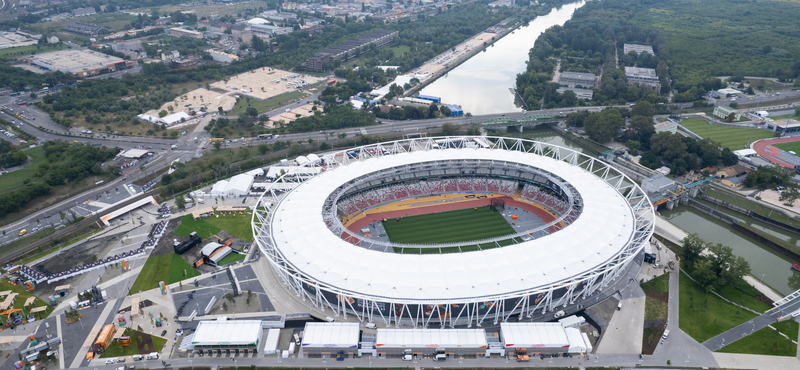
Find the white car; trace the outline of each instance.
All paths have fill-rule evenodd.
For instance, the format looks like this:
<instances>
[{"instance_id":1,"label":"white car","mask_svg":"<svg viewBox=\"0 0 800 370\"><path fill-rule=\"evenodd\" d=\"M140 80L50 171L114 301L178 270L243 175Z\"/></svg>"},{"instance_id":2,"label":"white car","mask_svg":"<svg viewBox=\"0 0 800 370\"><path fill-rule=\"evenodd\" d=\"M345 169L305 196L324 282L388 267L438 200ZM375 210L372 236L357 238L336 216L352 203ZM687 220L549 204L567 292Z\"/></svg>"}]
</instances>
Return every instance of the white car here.
<instances>
[{"instance_id":1,"label":"white car","mask_svg":"<svg viewBox=\"0 0 800 370\"><path fill-rule=\"evenodd\" d=\"M107 364L112 364L116 363L116 359L108 359L104 362Z\"/></svg>"}]
</instances>

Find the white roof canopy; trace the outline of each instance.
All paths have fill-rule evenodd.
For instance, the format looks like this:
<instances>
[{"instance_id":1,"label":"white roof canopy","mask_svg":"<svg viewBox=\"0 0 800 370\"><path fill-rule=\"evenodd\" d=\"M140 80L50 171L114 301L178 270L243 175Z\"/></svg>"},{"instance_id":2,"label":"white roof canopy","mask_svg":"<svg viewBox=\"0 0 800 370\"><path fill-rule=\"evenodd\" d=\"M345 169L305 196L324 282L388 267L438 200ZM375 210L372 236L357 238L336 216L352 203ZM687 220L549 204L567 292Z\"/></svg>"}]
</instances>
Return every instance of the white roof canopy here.
<instances>
[{"instance_id":1,"label":"white roof canopy","mask_svg":"<svg viewBox=\"0 0 800 370\"><path fill-rule=\"evenodd\" d=\"M501 333L505 348L546 348L569 347L570 343L565 330L560 323L501 323Z\"/></svg>"},{"instance_id":2,"label":"white roof canopy","mask_svg":"<svg viewBox=\"0 0 800 370\"><path fill-rule=\"evenodd\" d=\"M377 329L377 335L376 346L384 348L487 348L486 334L484 329Z\"/></svg>"},{"instance_id":3,"label":"white roof canopy","mask_svg":"<svg viewBox=\"0 0 800 370\"><path fill-rule=\"evenodd\" d=\"M517 151L482 149L447 149L396 154L352 163L321 174L307 181L288 194L274 210L271 226L274 243L287 261L312 279L336 288L381 299L391 299L399 303L434 299L483 301L491 297L518 296L523 291L552 284L606 265L610 259L622 252L632 240L635 222L630 206L620 193L601 179L579 167L548 157ZM580 217L564 229L547 236L514 245L475 252L443 254L397 254L365 249L348 243L330 231L324 221L321 210L326 199L335 189L354 178L375 172L407 164L440 160L467 160L471 159L491 160L521 163L555 173L573 186L582 196L584 208Z\"/></svg>"},{"instance_id":4,"label":"white roof canopy","mask_svg":"<svg viewBox=\"0 0 800 370\"><path fill-rule=\"evenodd\" d=\"M332 347L343 348L341 347L353 348L357 347L359 339L359 323L306 323L303 335L302 344L303 347Z\"/></svg>"},{"instance_id":5,"label":"white roof canopy","mask_svg":"<svg viewBox=\"0 0 800 370\"><path fill-rule=\"evenodd\" d=\"M262 333L262 325L260 320L225 320L224 318L212 321L202 321L198 324L197 329L192 340L192 344L201 346L206 345L210 346L219 345L249 345L256 344L261 337Z\"/></svg>"}]
</instances>

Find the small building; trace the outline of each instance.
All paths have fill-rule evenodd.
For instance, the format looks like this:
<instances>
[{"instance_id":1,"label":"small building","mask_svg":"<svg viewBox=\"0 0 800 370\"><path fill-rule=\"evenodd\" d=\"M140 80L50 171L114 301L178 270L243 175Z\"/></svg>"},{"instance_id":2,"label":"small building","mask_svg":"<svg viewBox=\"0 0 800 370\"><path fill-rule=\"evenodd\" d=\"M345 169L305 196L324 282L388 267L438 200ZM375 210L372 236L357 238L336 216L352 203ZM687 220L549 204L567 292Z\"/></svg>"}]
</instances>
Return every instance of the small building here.
<instances>
[{"instance_id":1,"label":"small building","mask_svg":"<svg viewBox=\"0 0 800 370\"><path fill-rule=\"evenodd\" d=\"M629 67L625 67L625 73L628 80L628 84L637 84L641 86L648 86L659 92L661 88L660 80L657 75L655 69L649 68Z\"/></svg>"},{"instance_id":2,"label":"small building","mask_svg":"<svg viewBox=\"0 0 800 370\"><path fill-rule=\"evenodd\" d=\"M720 178L724 178L735 177L750 172L747 168L739 164L734 165L726 167L721 169L716 172L716 176Z\"/></svg>"},{"instance_id":3,"label":"small building","mask_svg":"<svg viewBox=\"0 0 800 370\"><path fill-rule=\"evenodd\" d=\"M95 8L91 7L85 7L83 8L77 8L72 10L72 14L77 17L93 15L97 14Z\"/></svg>"},{"instance_id":4,"label":"small building","mask_svg":"<svg viewBox=\"0 0 800 370\"><path fill-rule=\"evenodd\" d=\"M780 119L782 120L767 121L765 124L765 128L772 131L781 133L783 135L800 132L800 121L792 119Z\"/></svg>"},{"instance_id":5,"label":"small building","mask_svg":"<svg viewBox=\"0 0 800 370\"><path fill-rule=\"evenodd\" d=\"M166 116L160 119L162 122L170 126L181 122L184 122L192 118L189 114L182 112L177 112Z\"/></svg>"},{"instance_id":6,"label":"small building","mask_svg":"<svg viewBox=\"0 0 800 370\"><path fill-rule=\"evenodd\" d=\"M642 53L643 52L648 53L654 56L654 52L652 46L647 45L633 44L629 44L625 43L623 47L624 53L626 55L630 53L630 52L634 52L638 55Z\"/></svg>"},{"instance_id":7,"label":"small building","mask_svg":"<svg viewBox=\"0 0 800 370\"><path fill-rule=\"evenodd\" d=\"M675 181L666 177L666 176L660 174L649 177L643 180L641 188L648 194L660 193L675 186Z\"/></svg>"},{"instance_id":8,"label":"small building","mask_svg":"<svg viewBox=\"0 0 800 370\"><path fill-rule=\"evenodd\" d=\"M149 153L148 150L138 149L129 149L119 154L124 158L131 159L140 159L144 157Z\"/></svg>"},{"instance_id":9,"label":"small building","mask_svg":"<svg viewBox=\"0 0 800 370\"><path fill-rule=\"evenodd\" d=\"M320 323L310 322L305 324L301 347L304 357L311 355L334 355L343 350L347 355L356 354L358 347L360 335L359 323L341 322Z\"/></svg>"},{"instance_id":10,"label":"small building","mask_svg":"<svg viewBox=\"0 0 800 370\"><path fill-rule=\"evenodd\" d=\"M744 179L746 178L746 175L739 175L741 176L728 177L721 179L720 182L721 184L729 187L734 189L739 188L743 186Z\"/></svg>"},{"instance_id":11,"label":"small building","mask_svg":"<svg viewBox=\"0 0 800 370\"><path fill-rule=\"evenodd\" d=\"M560 73L558 83L561 85L565 85L568 87L573 88L577 86L580 86L584 88L591 88L595 86L597 76L591 73L573 72L566 71Z\"/></svg>"},{"instance_id":12,"label":"small building","mask_svg":"<svg viewBox=\"0 0 800 370\"><path fill-rule=\"evenodd\" d=\"M666 121L657 123L654 126L656 134L657 133L664 132L677 133L678 125L677 123L669 120Z\"/></svg>"},{"instance_id":13,"label":"small building","mask_svg":"<svg viewBox=\"0 0 800 370\"><path fill-rule=\"evenodd\" d=\"M166 34L176 37L184 37L197 38L199 39L203 37L202 33L197 31L190 30L179 28L171 28L166 30Z\"/></svg>"},{"instance_id":14,"label":"small building","mask_svg":"<svg viewBox=\"0 0 800 370\"><path fill-rule=\"evenodd\" d=\"M451 112L450 116L453 117L459 117L464 115L464 111L463 110L460 106L453 104L449 105L445 105L450 111Z\"/></svg>"},{"instance_id":15,"label":"small building","mask_svg":"<svg viewBox=\"0 0 800 370\"><path fill-rule=\"evenodd\" d=\"M225 63L230 63L239 59L239 57L233 54L226 53L221 51L209 50L208 52L212 57L214 61Z\"/></svg>"},{"instance_id":16,"label":"small building","mask_svg":"<svg viewBox=\"0 0 800 370\"><path fill-rule=\"evenodd\" d=\"M562 94L567 91L571 91L575 94L578 99L592 100L593 96L593 90L587 89L576 88L572 87L572 88L568 87L566 88L562 87L557 89L557 93Z\"/></svg>"},{"instance_id":17,"label":"small building","mask_svg":"<svg viewBox=\"0 0 800 370\"><path fill-rule=\"evenodd\" d=\"M441 104L441 97L432 96L428 95L423 95L421 94L417 96L418 99L427 100L437 104Z\"/></svg>"},{"instance_id":18,"label":"small building","mask_svg":"<svg viewBox=\"0 0 800 370\"><path fill-rule=\"evenodd\" d=\"M165 61L169 59L176 59L180 57L180 54L178 50L173 50L171 51L170 51L162 53L161 58L164 62Z\"/></svg>"},{"instance_id":19,"label":"small building","mask_svg":"<svg viewBox=\"0 0 800 370\"><path fill-rule=\"evenodd\" d=\"M738 110L730 107L718 105L714 107L713 116L722 120L727 120L730 114L734 114L734 120L737 121L741 119L741 115Z\"/></svg>"},{"instance_id":20,"label":"small building","mask_svg":"<svg viewBox=\"0 0 800 370\"><path fill-rule=\"evenodd\" d=\"M263 334L262 323L260 320L229 320L225 317L221 317L216 320L210 321L200 321L192 338L191 343L195 350L225 349L246 350L258 353L259 345L262 341Z\"/></svg>"},{"instance_id":21,"label":"small building","mask_svg":"<svg viewBox=\"0 0 800 370\"><path fill-rule=\"evenodd\" d=\"M744 158L748 158L757 156L757 152L755 150L751 149L743 149L739 150L733 151L733 155L734 153L740 160Z\"/></svg>"},{"instance_id":22,"label":"small building","mask_svg":"<svg viewBox=\"0 0 800 370\"><path fill-rule=\"evenodd\" d=\"M505 348L525 348L531 353L553 354L562 353L579 353L586 352L588 347L580 333L579 329L572 327L564 327L561 323L537 322L530 323L501 323L501 336Z\"/></svg>"}]
</instances>

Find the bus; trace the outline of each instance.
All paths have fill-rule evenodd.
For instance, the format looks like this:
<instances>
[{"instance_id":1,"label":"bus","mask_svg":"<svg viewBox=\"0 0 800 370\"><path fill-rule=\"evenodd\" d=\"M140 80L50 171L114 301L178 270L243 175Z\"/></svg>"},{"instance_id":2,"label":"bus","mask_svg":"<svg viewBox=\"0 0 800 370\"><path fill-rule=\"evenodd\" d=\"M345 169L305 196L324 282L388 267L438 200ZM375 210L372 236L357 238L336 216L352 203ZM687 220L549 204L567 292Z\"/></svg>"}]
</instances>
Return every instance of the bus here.
<instances>
[{"instance_id":1,"label":"bus","mask_svg":"<svg viewBox=\"0 0 800 370\"><path fill-rule=\"evenodd\" d=\"M335 84L336 82L335 80L331 80L327 82L327 85L330 86Z\"/></svg>"},{"instance_id":2,"label":"bus","mask_svg":"<svg viewBox=\"0 0 800 370\"><path fill-rule=\"evenodd\" d=\"M224 138L213 138L209 139L210 144L211 143L216 142L223 142L224 140Z\"/></svg>"},{"instance_id":3,"label":"bus","mask_svg":"<svg viewBox=\"0 0 800 370\"><path fill-rule=\"evenodd\" d=\"M259 134L258 137L259 140L264 140L271 139L273 138L273 134Z\"/></svg>"}]
</instances>

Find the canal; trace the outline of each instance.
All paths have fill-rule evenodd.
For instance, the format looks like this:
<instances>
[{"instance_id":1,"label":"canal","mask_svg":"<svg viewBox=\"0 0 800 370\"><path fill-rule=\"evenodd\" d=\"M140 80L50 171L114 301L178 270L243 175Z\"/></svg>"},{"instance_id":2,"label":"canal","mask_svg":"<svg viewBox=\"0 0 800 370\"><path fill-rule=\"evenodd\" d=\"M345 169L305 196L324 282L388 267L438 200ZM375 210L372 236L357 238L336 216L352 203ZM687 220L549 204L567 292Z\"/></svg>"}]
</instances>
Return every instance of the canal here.
<instances>
[{"instance_id":1,"label":"canal","mask_svg":"<svg viewBox=\"0 0 800 370\"><path fill-rule=\"evenodd\" d=\"M659 211L664 218L689 233L696 233L707 242L718 243L731 247L735 255L744 257L750 264L753 276L768 285L781 294L786 295L800 288L800 273L789 268L795 261L761 244L741 233L732 229L728 224L710 216L695 208L687 206L680 206L670 211L665 209ZM706 202L701 202L738 219L748 225L798 246L798 236L794 234L763 223L743 215Z\"/></svg>"},{"instance_id":2,"label":"canal","mask_svg":"<svg viewBox=\"0 0 800 370\"><path fill-rule=\"evenodd\" d=\"M584 5L584 1L563 5L546 15L537 17L527 26L521 27L463 63L425 88L419 93L441 97L443 103L460 105L464 111L476 115L502 113L522 110L514 104L514 97L508 88L514 88L517 74L525 71L529 51L540 34L554 25L562 25L571 18L574 11Z\"/></svg>"}]
</instances>

